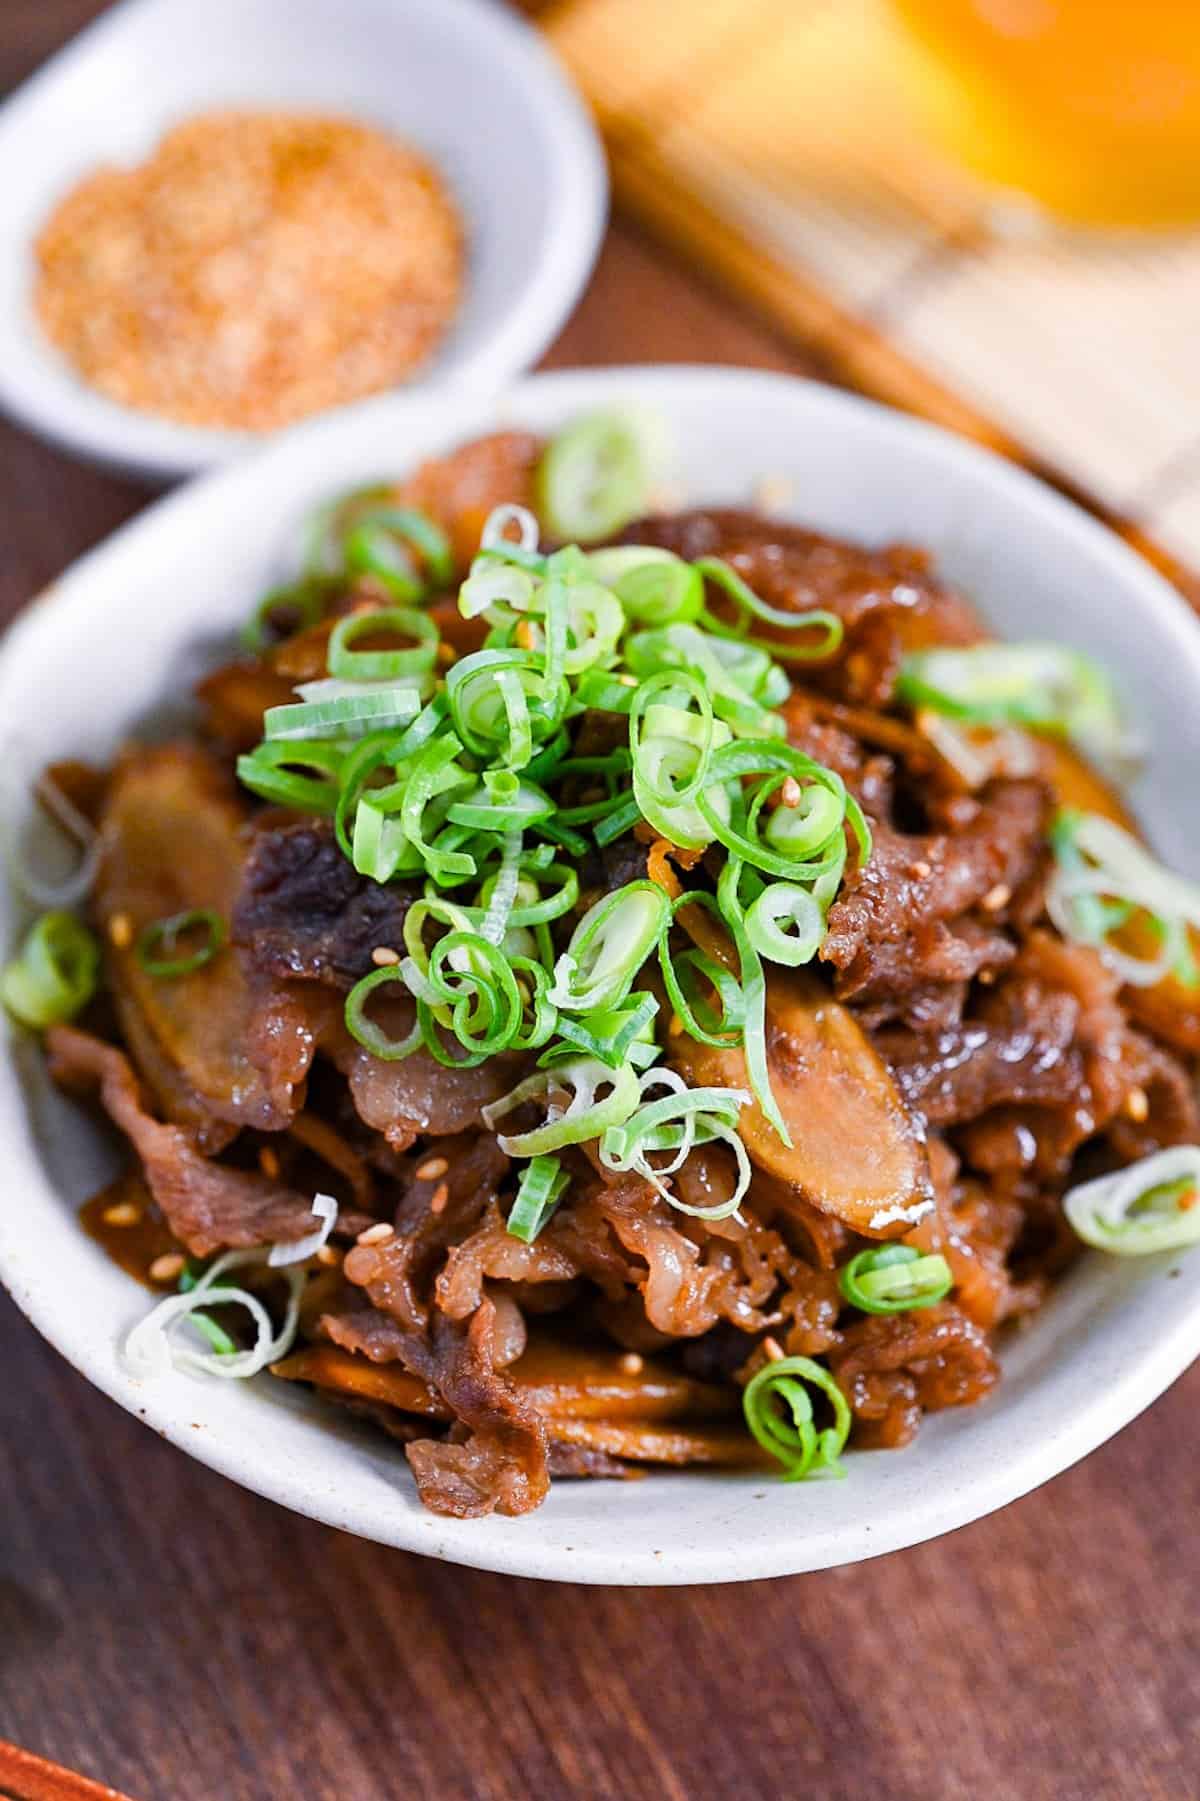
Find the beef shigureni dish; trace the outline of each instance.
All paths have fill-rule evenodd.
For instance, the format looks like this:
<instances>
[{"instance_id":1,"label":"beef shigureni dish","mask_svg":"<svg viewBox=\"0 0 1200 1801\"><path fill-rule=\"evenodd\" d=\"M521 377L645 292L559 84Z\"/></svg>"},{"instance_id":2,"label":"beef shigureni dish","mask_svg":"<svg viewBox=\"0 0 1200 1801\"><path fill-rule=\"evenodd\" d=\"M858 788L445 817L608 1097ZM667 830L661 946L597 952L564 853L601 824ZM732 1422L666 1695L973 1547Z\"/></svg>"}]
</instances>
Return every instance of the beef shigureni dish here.
<instances>
[{"instance_id":1,"label":"beef shigureni dish","mask_svg":"<svg viewBox=\"0 0 1200 1801\"><path fill-rule=\"evenodd\" d=\"M1200 1139L1193 1076L1200 1045L1199 893L1147 851L1109 786L1131 748L1109 679L1086 655L1051 642L1000 644L919 549L846 545L750 510L648 511L641 433L627 419L580 419L548 444L514 431L475 441L399 480L335 499L311 521L300 573L260 601L241 655L202 681L190 736L127 745L109 770L61 763L39 778L38 797L83 851L63 891L49 893L18 846L14 872L44 908L2 980L8 1010L43 1036L54 1079L100 1105L129 1145L127 1172L83 1209L86 1229L161 1295L122 1349L146 1380L174 1366L225 1379L269 1372L365 1416L402 1444L424 1505L447 1515L520 1514L540 1504L553 1477L629 1477L652 1465L760 1466L796 1479L841 1474L843 1447L904 1447L927 1412L981 1402L998 1381L997 1341L1040 1305L1083 1241L1119 1254L1176 1249L1200 1237Z\"/></svg>"}]
</instances>

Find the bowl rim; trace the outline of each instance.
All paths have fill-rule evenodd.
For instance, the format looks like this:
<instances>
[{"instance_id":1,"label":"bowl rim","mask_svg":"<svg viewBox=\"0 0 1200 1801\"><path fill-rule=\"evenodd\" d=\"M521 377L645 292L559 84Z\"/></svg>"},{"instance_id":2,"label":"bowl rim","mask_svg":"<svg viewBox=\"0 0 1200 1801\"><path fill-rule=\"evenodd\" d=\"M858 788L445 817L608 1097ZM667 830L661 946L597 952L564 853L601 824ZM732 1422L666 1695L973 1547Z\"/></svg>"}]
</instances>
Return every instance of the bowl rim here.
<instances>
[{"instance_id":1,"label":"bowl rim","mask_svg":"<svg viewBox=\"0 0 1200 1801\"><path fill-rule=\"evenodd\" d=\"M1060 1473L1110 1438L1161 1394L1200 1353L1200 1308L1169 1310L1134 1357L1118 1346L1097 1346L1097 1391L1080 1410L1012 1448L1011 1455L976 1469L937 1492L923 1491L872 1525L817 1525L791 1537L779 1530L768 1541L677 1542L656 1561L629 1552L616 1532L609 1544L573 1549L537 1532L538 1512L522 1520L451 1521L398 1505L382 1522L375 1508L349 1493L297 1492L294 1477L264 1469L235 1432L225 1444L212 1432L197 1433L172 1400L134 1382L59 1308L31 1253L0 1230L0 1280L41 1334L87 1379L188 1454L254 1491L314 1519L392 1546L502 1573L600 1584L661 1585L747 1580L825 1568L905 1548L977 1520ZM563 415L625 389L686 390L698 382L719 406L722 394L740 392L745 399L791 393L810 424L851 413L898 453L919 444L942 468L961 467L1008 491L1030 518L1046 520L1144 604L1165 641L1191 644L1186 656L1200 672L1195 618L1175 590L1111 531L1025 471L939 428L850 394L790 375L697 364L554 371L525 378L497 395L468 394L458 383L443 391L456 429L489 429L528 394ZM345 413L315 419L236 466L215 471L158 501L76 562L9 630L0 646L0 687L16 670L27 627L47 609L80 610L96 572L136 564L143 544L172 532L174 518L219 507L243 483L276 480L325 440L354 439L364 422L397 410L393 396L381 396ZM0 1132L26 1112L15 1057L10 1052L0 1070ZM31 1151L31 1168L46 1183L42 1161Z\"/></svg>"},{"instance_id":2,"label":"bowl rim","mask_svg":"<svg viewBox=\"0 0 1200 1801\"><path fill-rule=\"evenodd\" d=\"M499 387L536 363L564 325L584 291L600 249L608 214L608 167L590 112L542 34L525 17L491 0L438 0L436 11L448 40L467 38L509 76L554 142L547 213L538 248L517 293L474 351L443 362L440 350L411 384L400 383L367 400L423 395L447 382ZM0 354L0 411L50 444L115 470L159 482L175 481L264 448L282 432L259 434L233 428L192 426L125 406L92 389L66 365L63 385L47 378L35 360ZM36 67L0 104L0 152L19 153L27 110L38 105L43 90L138 24L140 14L189 6L191 0L118 0ZM13 352L38 326L32 315L23 320L19 294L0 320L0 339L10 339ZM364 401L327 409L298 425L340 416Z\"/></svg>"}]
</instances>

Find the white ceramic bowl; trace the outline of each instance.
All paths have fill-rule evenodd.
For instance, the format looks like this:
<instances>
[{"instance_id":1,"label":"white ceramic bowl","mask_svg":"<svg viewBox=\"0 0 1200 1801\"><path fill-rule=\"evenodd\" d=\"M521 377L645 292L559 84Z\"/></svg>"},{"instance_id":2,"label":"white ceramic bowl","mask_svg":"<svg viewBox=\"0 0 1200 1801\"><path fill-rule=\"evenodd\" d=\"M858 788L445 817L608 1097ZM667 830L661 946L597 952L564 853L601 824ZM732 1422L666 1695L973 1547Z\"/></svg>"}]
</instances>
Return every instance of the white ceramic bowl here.
<instances>
[{"instance_id":1,"label":"white ceramic bowl","mask_svg":"<svg viewBox=\"0 0 1200 1801\"><path fill-rule=\"evenodd\" d=\"M679 474L691 499L746 500L764 473L791 480L796 519L868 543L903 537L934 549L946 574L973 594L1002 634L1055 636L1092 651L1113 668L1148 741L1150 775L1133 798L1163 854L1179 867L1200 875L1194 772L1200 764L1200 631L1174 592L1111 534L1021 472L928 426L820 386L764 373L679 368L560 373L532 378L499 404L460 393L379 400L307 427L256 457L163 500L78 564L14 626L0 654L0 719L45 759L70 752L102 757L138 716L193 679L214 647L277 576L297 521L316 500L506 421L550 430L582 409L626 399L661 413L678 448ZM34 1045L20 1038L0 1065L0 1138L5 1150L5 1194L0 1210L0 1275L39 1330L89 1379L192 1455L288 1507L376 1540L465 1563L538 1577L643 1584L733 1580L815 1569L894 1550L964 1524L1032 1488L1099 1445L1155 1398L1200 1350L1200 1255L1132 1260L1090 1255L1003 1354L1005 1381L983 1406L929 1418L911 1450L849 1456L846 1481L795 1485L755 1475L661 1474L631 1485L558 1482L542 1510L519 1520L444 1521L420 1509L399 1450L297 1390L266 1378L246 1387L174 1375L146 1386L128 1376L116 1353L121 1336L146 1308L146 1296L81 1233L72 1211L109 1170L111 1152L77 1110L47 1087Z\"/></svg>"},{"instance_id":2,"label":"white ceramic bowl","mask_svg":"<svg viewBox=\"0 0 1200 1801\"><path fill-rule=\"evenodd\" d=\"M563 325L585 284L605 226L607 189L602 153L585 109L538 34L498 0L203 0L122 0L35 74L0 109L0 294L0 406L26 426L70 450L151 479L172 479L224 462L257 440L244 433L179 425L120 406L85 385L40 331L32 308L33 238L56 201L96 164L140 162L167 128L195 112L230 105L339 112L391 129L426 153L444 173L463 216L470 246L463 310L427 373L495 388L535 362Z\"/></svg>"}]
</instances>

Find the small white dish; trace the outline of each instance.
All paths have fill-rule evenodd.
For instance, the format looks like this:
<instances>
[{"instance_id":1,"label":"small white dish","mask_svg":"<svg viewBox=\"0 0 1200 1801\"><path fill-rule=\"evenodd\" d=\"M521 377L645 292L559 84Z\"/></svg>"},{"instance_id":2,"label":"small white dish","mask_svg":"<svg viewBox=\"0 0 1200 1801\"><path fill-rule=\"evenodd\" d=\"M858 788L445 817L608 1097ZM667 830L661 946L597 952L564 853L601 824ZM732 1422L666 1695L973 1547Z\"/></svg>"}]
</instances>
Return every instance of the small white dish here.
<instances>
[{"instance_id":1,"label":"small white dish","mask_svg":"<svg viewBox=\"0 0 1200 1801\"><path fill-rule=\"evenodd\" d=\"M689 499L747 503L764 475L789 483L793 517L832 533L875 543L902 538L933 549L945 574L972 594L1002 635L1055 637L1092 651L1114 671L1148 746L1148 775L1131 798L1164 857L1200 875L1194 772L1200 764L1200 630L1175 592L1113 535L1020 471L924 424L826 388L761 372L677 368L575 372L532 377L499 403L460 391L382 399L308 425L254 458L164 499L80 562L14 625L0 654L0 717L39 762L66 754L103 757L141 715L186 688L285 565L298 521L317 500L506 422L551 431L583 410L626 401L661 416L678 453L678 476ZM797 1484L746 1474L662 1473L633 1484L556 1482L544 1508L524 1518L450 1522L421 1510L399 1450L293 1387L264 1378L246 1386L175 1375L141 1384L122 1367L117 1347L148 1299L81 1231L73 1210L111 1170L110 1143L47 1083L36 1045L11 1031L11 1053L0 1059L0 1139L5 1151L5 1195L0 1208L0 1277L39 1330L91 1381L193 1456L282 1504L356 1534L432 1556L527 1576L620 1584L709 1582L770 1576L843 1564L913 1544L973 1520L1043 1482L1099 1445L1153 1401L1200 1351L1200 1253L1133 1260L1088 1254L1033 1321L1003 1346L1004 1382L982 1406L930 1417L907 1452L849 1454L846 1481ZM10 944L16 925L9 896L0 896L0 943Z\"/></svg>"},{"instance_id":2,"label":"small white dish","mask_svg":"<svg viewBox=\"0 0 1200 1801\"><path fill-rule=\"evenodd\" d=\"M468 268L461 314L426 372L399 392L415 394L428 378L462 379L490 389L535 363L567 319L589 276L604 228L608 196L603 156L586 109L536 31L495 0L184 0L123 0L64 48L0 107L0 164L8 171L0 197L0 409L65 449L150 479L167 481L216 465L262 441L247 433L182 425L120 406L87 386L41 331L32 307L33 240L58 199L98 164L141 162L168 128L194 113L226 106L319 110L342 114L390 129L425 153L442 172L463 217L468 240Z\"/></svg>"}]
</instances>

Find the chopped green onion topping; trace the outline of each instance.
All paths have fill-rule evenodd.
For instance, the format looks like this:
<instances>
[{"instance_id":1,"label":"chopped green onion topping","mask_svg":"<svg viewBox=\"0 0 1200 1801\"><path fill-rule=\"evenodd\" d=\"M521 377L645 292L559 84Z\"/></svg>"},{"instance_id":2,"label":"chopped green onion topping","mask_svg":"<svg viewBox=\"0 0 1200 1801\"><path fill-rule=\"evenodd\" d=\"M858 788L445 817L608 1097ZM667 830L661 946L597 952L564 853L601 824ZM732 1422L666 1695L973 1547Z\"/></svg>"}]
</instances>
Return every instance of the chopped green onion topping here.
<instances>
[{"instance_id":1,"label":"chopped green onion topping","mask_svg":"<svg viewBox=\"0 0 1200 1801\"><path fill-rule=\"evenodd\" d=\"M684 1213L714 1221L735 1215L752 1178L748 1156L736 1131L739 1107L751 1099L744 1090L687 1087L680 1076L670 1069L650 1069L641 1078L642 1096L657 1086L670 1090L661 1100L645 1101L625 1122L607 1128L600 1143L600 1162L613 1171L635 1171L648 1180L671 1206ZM710 1207L692 1207L675 1195L665 1180L682 1167L694 1147L719 1140L730 1145L737 1167L737 1182L731 1197ZM650 1164L650 1153L674 1153L667 1163Z\"/></svg>"},{"instance_id":2,"label":"chopped green onion topping","mask_svg":"<svg viewBox=\"0 0 1200 1801\"><path fill-rule=\"evenodd\" d=\"M514 1157L530 1157L600 1137L609 1126L622 1124L637 1108L641 1093L637 1073L629 1064L613 1069L594 1058L571 1057L529 1077L507 1095L483 1109L484 1122L493 1130L497 1121L526 1102L546 1102L546 1120L541 1126L513 1135L498 1135L497 1140L504 1153Z\"/></svg>"},{"instance_id":3,"label":"chopped green onion topping","mask_svg":"<svg viewBox=\"0 0 1200 1801\"><path fill-rule=\"evenodd\" d=\"M946 1296L953 1284L953 1275L942 1254L925 1254L911 1245L889 1244L861 1251L838 1271L839 1289L850 1304L868 1313L887 1314L919 1309L935 1304Z\"/></svg>"},{"instance_id":4,"label":"chopped green onion topping","mask_svg":"<svg viewBox=\"0 0 1200 1801\"><path fill-rule=\"evenodd\" d=\"M349 615L338 621L330 635L328 647L328 669L332 677L357 681L390 680L431 669L435 661L438 638L437 627L429 616L411 607L396 606ZM353 647L359 639L380 634L400 635L416 640L412 647L396 649L360 650Z\"/></svg>"},{"instance_id":5,"label":"chopped green onion topping","mask_svg":"<svg viewBox=\"0 0 1200 1801\"><path fill-rule=\"evenodd\" d=\"M270 803L316 814L334 813L339 796L341 775L347 756L341 746L312 740L299 744L286 740L263 741L252 752L238 757L236 767L238 779L255 794Z\"/></svg>"},{"instance_id":6,"label":"chopped green onion topping","mask_svg":"<svg viewBox=\"0 0 1200 1801\"><path fill-rule=\"evenodd\" d=\"M548 1154L532 1157L522 1172L516 1195L511 1206L507 1222L507 1232L526 1243L534 1241L551 1216L569 1183L569 1173L563 1170L559 1159Z\"/></svg>"},{"instance_id":7,"label":"chopped green onion topping","mask_svg":"<svg viewBox=\"0 0 1200 1801\"><path fill-rule=\"evenodd\" d=\"M1116 1255L1136 1256L1181 1249L1200 1241L1200 1146L1177 1146L1149 1155L1126 1168L1070 1189L1064 1199L1064 1211L1075 1233L1088 1244Z\"/></svg>"},{"instance_id":8,"label":"chopped green onion topping","mask_svg":"<svg viewBox=\"0 0 1200 1801\"><path fill-rule=\"evenodd\" d=\"M910 653L904 658L896 686L897 697L915 706L923 706L972 723L991 725L1011 724L1063 735L1101 762L1115 763L1128 754L1129 746L1115 692L1107 675L1088 656L1060 644L1032 643L984 644L962 649L936 648Z\"/></svg>"},{"instance_id":9,"label":"chopped green onion topping","mask_svg":"<svg viewBox=\"0 0 1200 1801\"><path fill-rule=\"evenodd\" d=\"M170 979L193 973L208 964L222 949L226 936L224 923L220 915L211 909L192 909L149 923L141 932L135 946L135 957L142 970L152 977ZM180 939L191 938L196 934L204 934L192 950L175 955Z\"/></svg>"},{"instance_id":10,"label":"chopped green onion topping","mask_svg":"<svg viewBox=\"0 0 1200 1801\"><path fill-rule=\"evenodd\" d=\"M644 433L627 415L596 414L579 419L553 439L545 451L537 472L539 512L553 536L581 543L594 542L617 531L645 507L650 475Z\"/></svg>"},{"instance_id":11,"label":"chopped green onion topping","mask_svg":"<svg viewBox=\"0 0 1200 1801\"><path fill-rule=\"evenodd\" d=\"M631 882L598 902L581 919L566 950L556 963L549 999L566 1012L587 1014L613 1008L625 998L645 961L656 948L671 909L663 890L648 880Z\"/></svg>"},{"instance_id":12,"label":"chopped green onion topping","mask_svg":"<svg viewBox=\"0 0 1200 1801\"><path fill-rule=\"evenodd\" d=\"M780 1134L787 1135L770 1090L765 1039L766 963L801 964L816 954L847 860L870 855L870 831L838 775L788 745L780 706L791 686L780 659L830 655L840 642L841 622L826 613L793 614L763 602L725 562L690 562L654 545L579 548L616 530L644 504L648 463L644 431L623 417L581 419L548 447L536 479L544 525L564 546L540 547L538 518L520 505L495 508L458 598L460 613L485 629L482 647L439 664L437 627L420 602L451 575L449 547L438 529L376 485L342 498L316 517L300 585L263 605L264 627L311 603L321 618L334 589L361 578L387 598L332 622L325 678L298 685L297 702L268 710L263 743L238 761L239 776L262 800L332 817L338 845L362 877L379 884L404 880L425 891L406 911L400 963L366 973L345 999L346 1029L371 1054L390 1061L422 1050L449 1067L469 1067L502 1053L538 1053L538 1069L489 1110L498 1119L520 1107L526 1115L503 1142L514 1157L548 1157L566 1145L596 1141L611 1168L640 1171L677 1208L670 1177L696 1144L728 1143L736 1166L735 1193L705 1216L733 1215L750 1181L737 1126L740 1093L707 1090L692 1099L677 1077L657 1069L659 994L638 983L652 958L684 1029L712 1045L744 1046L750 1089ZM690 903L713 913L733 944L732 969L722 967L674 931L676 908L656 882L633 880L597 899L566 929L579 898L579 870L642 823L682 849L724 854L714 893L699 888ZM399 1030L372 997L383 987L403 1005Z\"/></svg>"},{"instance_id":13,"label":"chopped green onion topping","mask_svg":"<svg viewBox=\"0 0 1200 1801\"><path fill-rule=\"evenodd\" d=\"M1171 973L1187 987L1196 988L1199 978L1191 948L1189 930L1200 927L1200 886L1166 869L1126 830L1098 815L1063 809L1054 821L1051 836L1057 866L1047 894L1047 911L1063 935L1098 948L1123 982L1149 987ZM1155 956L1135 956L1120 944L1121 928L1140 921L1148 925L1159 947Z\"/></svg>"},{"instance_id":14,"label":"chopped green onion topping","mask_svg":"<svg viewBox=\"0 0 1200 1801\"><path fill-rule=\"evenodd\" d=\"M851 1414L847 1401L828 1371L808 1357L793 1356L766 1363L751 1379L743 1392L743 1407L747 1425L759 1445L782 1464L788 1481L821 1476L841 1477L845 1472L839 1460L850 1432ZM817 1428L809 1389L814 1389L833 1406L833 1425Z\"/></svg>"},{"instance_id":15,"label":"chopped green onion topping","mask_svg":"<svg viewBox=\"0 0 1200 1801\"><path fill-rule=\"evenodd\" d=\"M36 1030L71 1019L86 1005L96 990L101 954L95 937L72 915L62 911L43 914L28 932L16 957L0 973L0 999L13 1017Z\"/></svg>"}]
</instances>

